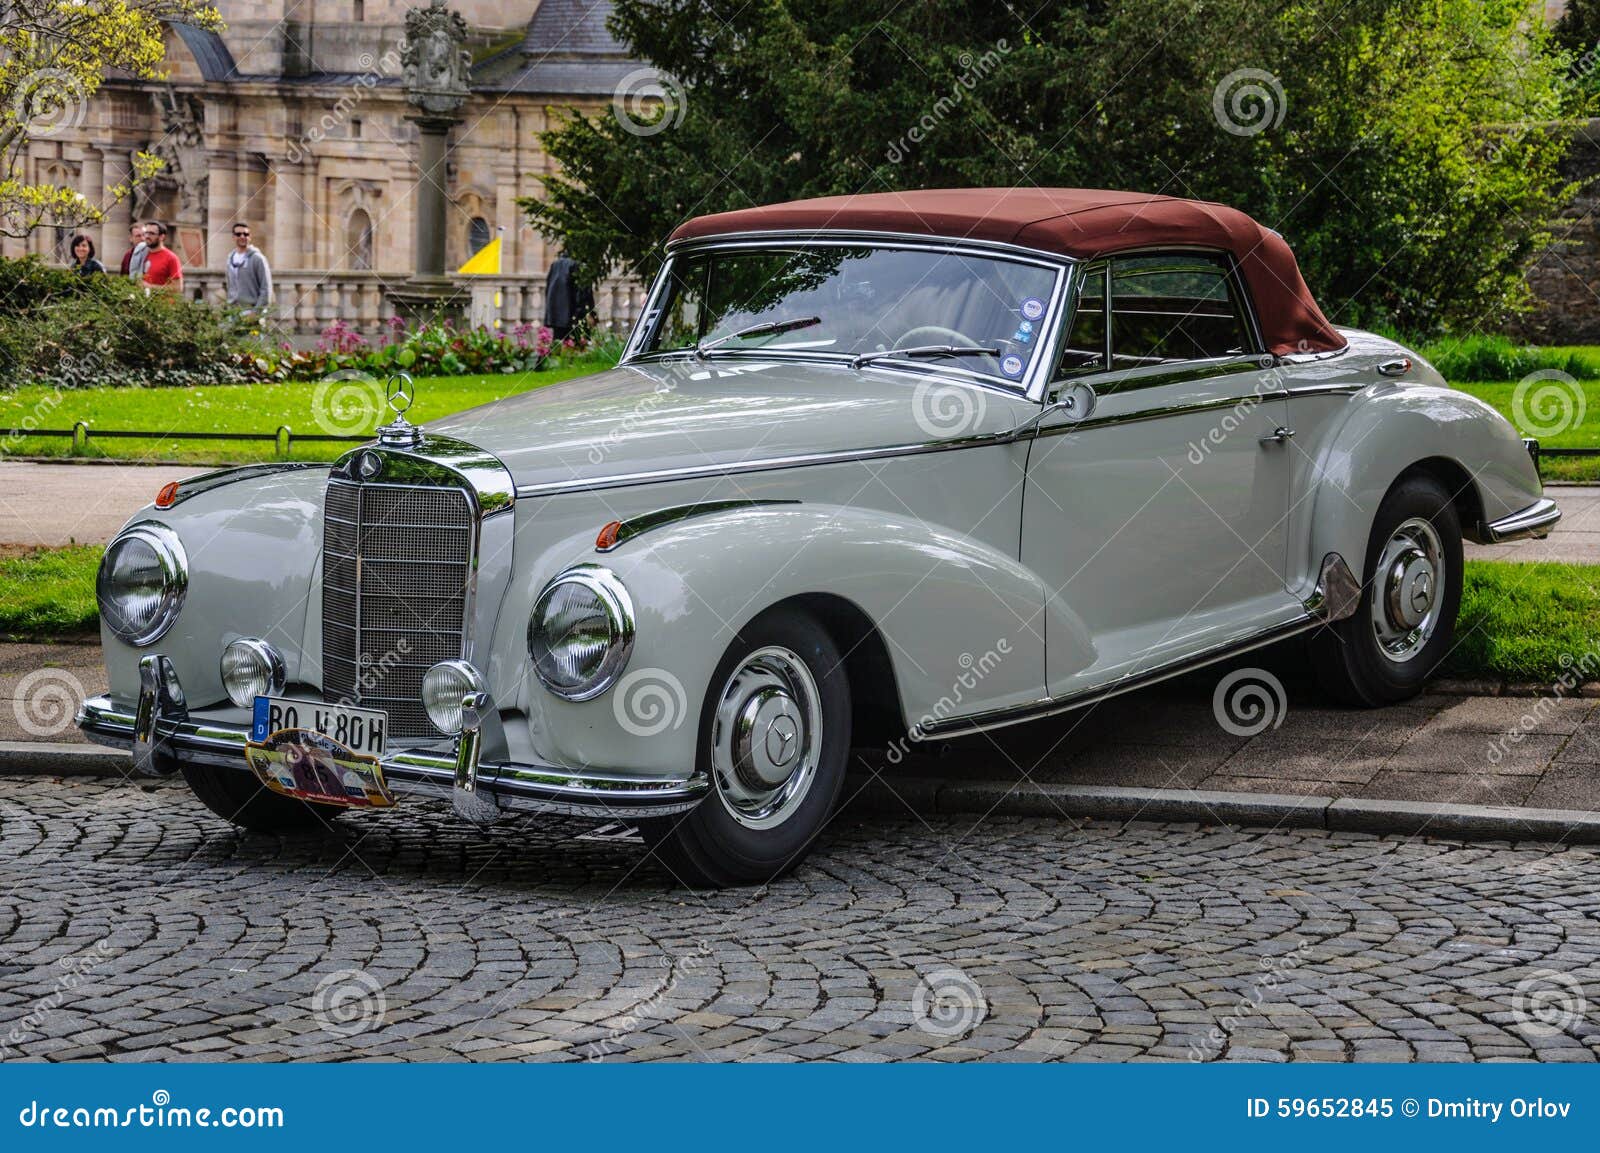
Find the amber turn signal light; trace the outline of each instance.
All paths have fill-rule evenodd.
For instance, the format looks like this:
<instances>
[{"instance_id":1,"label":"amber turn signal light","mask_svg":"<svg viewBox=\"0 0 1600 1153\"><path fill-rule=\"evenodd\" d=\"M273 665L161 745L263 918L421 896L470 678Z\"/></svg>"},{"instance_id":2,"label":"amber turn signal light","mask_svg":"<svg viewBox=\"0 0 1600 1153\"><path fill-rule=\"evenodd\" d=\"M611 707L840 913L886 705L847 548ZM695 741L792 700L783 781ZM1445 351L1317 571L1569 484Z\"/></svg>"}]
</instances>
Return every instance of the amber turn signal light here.
<instances>
[{"instance_id":1,"label":"amber turn signal light","mask_svg":"<svg viewBox=\"0 0 1600 1153\"><path fill-rule=\"evenodd\" d=\"M172 507L176 502L180 484L176 481L165 484L159 491L154 503L157 509L166 509Z\"/></svg>"},{"instance_id":2,"label":"amber turn signal light","mask_svg":"<svg viewBox=\"0 0 1600 1153\"><path fill-rule=\"evenodd\" d=\"M596 548L602 552L616 546L622 525L620 521L612 521L602 527L596 538Z\"/></svg>"}]
</instances>

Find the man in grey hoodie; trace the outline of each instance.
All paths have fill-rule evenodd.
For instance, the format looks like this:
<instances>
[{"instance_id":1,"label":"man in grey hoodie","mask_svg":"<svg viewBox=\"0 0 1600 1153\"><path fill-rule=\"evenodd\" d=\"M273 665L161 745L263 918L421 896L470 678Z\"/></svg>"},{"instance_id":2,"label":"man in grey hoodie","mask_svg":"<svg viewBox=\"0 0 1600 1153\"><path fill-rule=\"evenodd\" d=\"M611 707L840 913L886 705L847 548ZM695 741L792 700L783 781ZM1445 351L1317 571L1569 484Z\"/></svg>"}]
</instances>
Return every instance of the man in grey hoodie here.
<instances>
[{"instance_id":1,"label":"man in grey hoodie","mask_svg":"<svg viewBox=\"0 0 1600 1153\"><path fill-rule=\"evenodd\" d=\"M235 223L232 230L235 247L228 257L226 268L227 298L229 304L255 311L265 311L272 303L272 285L270 268L264 254L251 243L251 233L248 224Z\"/></svg>"}]
</instances>

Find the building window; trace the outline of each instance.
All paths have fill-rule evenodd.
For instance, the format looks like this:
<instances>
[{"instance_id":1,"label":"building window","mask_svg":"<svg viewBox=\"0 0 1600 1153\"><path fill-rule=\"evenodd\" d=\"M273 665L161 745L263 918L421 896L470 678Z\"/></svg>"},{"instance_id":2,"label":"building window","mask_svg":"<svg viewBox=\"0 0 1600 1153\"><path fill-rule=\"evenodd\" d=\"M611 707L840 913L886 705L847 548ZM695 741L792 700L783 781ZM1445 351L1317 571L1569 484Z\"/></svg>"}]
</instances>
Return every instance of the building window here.
<instances>
[{"instance_id":1,"label":"building window","mask_svg":"<svg viewBox=\"0 0 1600 1153\"><path fill-rule=\"evenodd\" d=\"M350 132L349 134L351 139L358 140L362 138L362 122L360 118L352 118L350 121Z\"/></svg>"},{"instance_id":2,"label":"building window","mask_svg":"<svg viewBox=\"0 0 1600 1153\"><path fill-rule=\"evenodd\" d=\"M353 22L364 22L364 0L353 0Z\"/></svg>"},{"instance_id":3,"label":"building window","mask_svg":"<svg viewBox=\"0 0 1600 1153\"><path fill-rule=\"evenodd\" d=\"M374 235L371 219L366 211L358 208L351 213L347 227L346 244L350 270L371 270L373 266Z\"/></svg>"},{"instance_id":4,"label":"building window","mask_svg":"<svg viewBox=\"0 0 1600 1153\"><path fill-rule=\"evenodd\" d=\"M491 230L487 221L481 217L473 217L470 222L469 229L469 256L475 254L486 246L491 241Z\"/></svg>"}]
</instances>

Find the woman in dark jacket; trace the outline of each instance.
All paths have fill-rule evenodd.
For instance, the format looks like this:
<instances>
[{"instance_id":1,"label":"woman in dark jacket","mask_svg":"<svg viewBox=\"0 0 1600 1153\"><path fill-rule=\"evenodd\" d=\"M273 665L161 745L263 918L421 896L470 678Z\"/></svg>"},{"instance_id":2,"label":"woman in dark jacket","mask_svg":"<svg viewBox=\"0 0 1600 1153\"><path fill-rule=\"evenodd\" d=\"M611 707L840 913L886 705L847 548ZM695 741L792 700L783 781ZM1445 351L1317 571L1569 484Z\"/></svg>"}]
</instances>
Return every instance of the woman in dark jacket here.
<instances>
[{"instance_id":1,"label":"woman in dark jacket","mask_svg":"<svg viewBox=\"0 0 1600 1153\"><path fill-rule=\"evenodd\" d=\"M106 272L105 266L96 258L94 244L88 236L80 234L73 237L70 250L73 258L72 269L82 275Z\"/></svg>"}]
</instances>

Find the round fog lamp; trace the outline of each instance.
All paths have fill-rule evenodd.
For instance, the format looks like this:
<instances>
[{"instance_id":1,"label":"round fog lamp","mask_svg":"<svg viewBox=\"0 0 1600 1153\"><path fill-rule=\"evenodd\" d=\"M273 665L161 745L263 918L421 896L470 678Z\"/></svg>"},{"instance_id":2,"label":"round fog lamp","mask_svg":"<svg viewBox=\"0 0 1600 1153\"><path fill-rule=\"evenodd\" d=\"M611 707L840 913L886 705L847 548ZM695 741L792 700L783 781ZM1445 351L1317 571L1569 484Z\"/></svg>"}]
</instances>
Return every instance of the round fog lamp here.
<instances>
[{"instance_id":1,"label":"round fog lamp","mask_svg":"<svg viewBox=\"0 0 1600 1153\"><path fill-rule=\"evenodd\" d=\"M442 733L452 736L460 734L463 726L462 707L464 698L470 693L484 692L484 681L476 669L465 661L453 660L433 665L424 675L421 694L424 707L430 721Z\"/></svg>"},{"instance_id":2,"label":"round fog lamp","mask_svg":"<svg viewBox=\"0 0 1600 1153\"><path fill-rule=\"evenodd\" d=\"M243 638L232 642L224 649L220 663L221 679L230 701L240 708L251 707L256 697L282 694L286 679L284 660L271 645L261 639Z\"/></svg>"}]
</instances>

